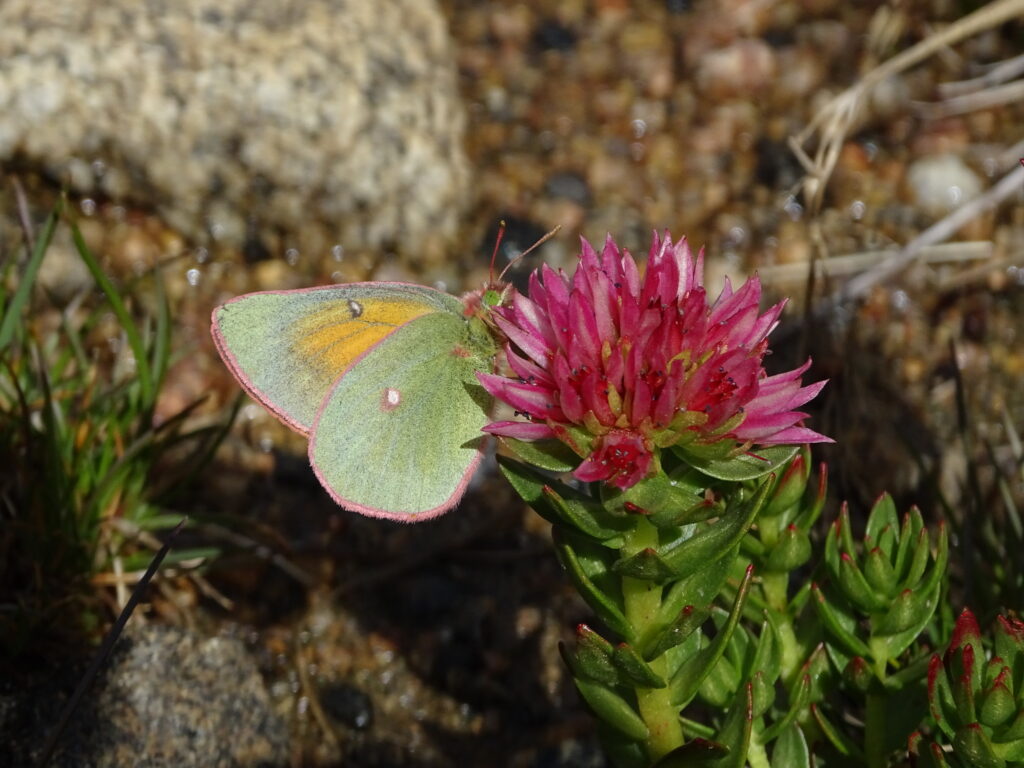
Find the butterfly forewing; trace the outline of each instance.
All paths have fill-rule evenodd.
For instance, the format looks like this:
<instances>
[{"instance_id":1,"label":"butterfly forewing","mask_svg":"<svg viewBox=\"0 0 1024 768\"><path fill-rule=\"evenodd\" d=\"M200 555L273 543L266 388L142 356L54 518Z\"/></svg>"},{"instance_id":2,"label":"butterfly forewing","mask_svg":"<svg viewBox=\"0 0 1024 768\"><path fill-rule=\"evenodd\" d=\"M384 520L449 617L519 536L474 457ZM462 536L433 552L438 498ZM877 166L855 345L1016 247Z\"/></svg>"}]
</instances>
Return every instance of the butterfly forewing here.
<instances>
[{"instance_id":1,"label":"butterfly forewing","mask_svg":"<svg viewBox=\"0 0 1024 768\"><path fill-rule=\"evenodd\" d=\"M247 391L288 425L308 435L320 407L334 383L352 363L381 340L408 323L430 314L461 316L462 306L458 299L434 289L403 283L359 283L298 290L247 294L218 307L213 313L213 336L222 357Z\"/></svg>"}]
</instances>

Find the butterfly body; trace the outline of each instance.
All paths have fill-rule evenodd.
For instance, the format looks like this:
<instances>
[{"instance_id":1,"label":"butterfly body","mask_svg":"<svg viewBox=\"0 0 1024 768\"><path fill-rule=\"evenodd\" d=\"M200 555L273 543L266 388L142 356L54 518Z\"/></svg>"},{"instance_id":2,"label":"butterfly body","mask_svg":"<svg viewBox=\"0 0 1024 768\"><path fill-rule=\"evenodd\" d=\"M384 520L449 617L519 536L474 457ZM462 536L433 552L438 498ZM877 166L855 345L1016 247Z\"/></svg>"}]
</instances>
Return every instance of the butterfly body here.
<instances>
[{"instance_id":1,"label":"butterfly body","mask_svg":"<svg viewBox=\"0 0 1024 768\"><path fill-rule=\"evenodd\" d=\"M488 421L492 401L476 380L476 371L491 371L497 347L488 328L468 303L440 291L413 284L376 282L244 295L214 309L212 333L219 352L244 388L286 424L310 437L309 457L316 475L338 504L365 514L406 521L424 519L443 513L457 503L480 459L483 436L480 430Z\"/></svg>"}]
</instances>

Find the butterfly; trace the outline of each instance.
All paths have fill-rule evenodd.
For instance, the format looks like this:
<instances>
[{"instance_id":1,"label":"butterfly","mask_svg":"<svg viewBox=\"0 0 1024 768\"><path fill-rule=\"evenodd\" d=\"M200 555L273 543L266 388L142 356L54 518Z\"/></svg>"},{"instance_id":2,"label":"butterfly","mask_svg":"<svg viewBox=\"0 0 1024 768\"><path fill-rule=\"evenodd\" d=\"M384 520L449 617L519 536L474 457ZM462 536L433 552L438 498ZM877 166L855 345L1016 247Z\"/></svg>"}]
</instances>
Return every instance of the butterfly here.
<instances>
[{"instance_id":1,"label":"butterfly","mask_svg":"<svg viewBox=\"0 0 1024 768\"><path fill-rule=\"evenodd\" d=\"M316 477L339 505L366 515L404 521L424 520L441 514L457 505L481 459L484 436L480 429L488 423L493 401L476 380L477 371L492 372L499 345L485 319L488 306L501 301L500 293L492 288L460 299L433 288L398 282L366 282L293 290L250 293L231 300L212 311L212 335L219 353L243 389L286 424L309 438L308 456Z\"/></svg>"}]
</instances>

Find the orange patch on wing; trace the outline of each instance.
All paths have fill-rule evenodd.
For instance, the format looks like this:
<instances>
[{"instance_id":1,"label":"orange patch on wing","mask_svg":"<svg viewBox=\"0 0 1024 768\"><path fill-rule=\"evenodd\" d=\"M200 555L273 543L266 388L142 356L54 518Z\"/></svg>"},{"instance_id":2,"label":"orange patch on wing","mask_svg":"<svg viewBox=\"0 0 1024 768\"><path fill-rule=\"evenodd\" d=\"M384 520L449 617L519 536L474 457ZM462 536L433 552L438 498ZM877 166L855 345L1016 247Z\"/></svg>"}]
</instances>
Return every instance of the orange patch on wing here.
<instances>
[{"instance_id":1,"label":"orange patch on wing","mask_svg":"<svg viewBox=\"0 0 1024 768\"><path fill-rule=\"evenodd\" d=\"M333 303L330 307L306 316L294 326L293 347L298 354L325 375L337 376L351 365L361 354L402 325L418 317L437 310L434 306L412 301L376 298L363 300L355 299Z\"/></svg>"}]
</instances>

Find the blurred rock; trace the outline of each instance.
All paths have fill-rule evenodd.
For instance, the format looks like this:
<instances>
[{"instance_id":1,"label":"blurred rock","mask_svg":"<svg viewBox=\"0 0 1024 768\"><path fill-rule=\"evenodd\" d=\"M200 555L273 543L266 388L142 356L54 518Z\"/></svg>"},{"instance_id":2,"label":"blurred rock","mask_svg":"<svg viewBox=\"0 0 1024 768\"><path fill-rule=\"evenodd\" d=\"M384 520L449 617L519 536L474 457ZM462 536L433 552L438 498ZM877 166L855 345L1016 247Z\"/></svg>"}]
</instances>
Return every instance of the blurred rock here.
<instances>
[{"instance_id":1,"label":"blurred rock","mask_svg":"<svg viewBox=\"0 0 1024 768\"><path fill-rule=\"evenodd\" d=\"M254 229L273 234L271 251L294 247L311 254L326 253L336 242L348 247L374 247L393 242L422 254L424 240L450 239L466 198L468 166L462 148L464 116L455 85L454 55L443 17L433 1L402 0L381 4L317 0L295 4L253 3L242 0L169 0L62 3L51 0L6 0L0 8L0 161L17 157L78 191L151 206L189 238L241 246Z\"/></svg>"},{"instance_id":2,"label":"blurred rock","mask_svg":"<svg viewBox=\"0 0 1024 768\"><path fill-rule=\"evenodd\" d=\"M758 39L742 39L722 49L709 52L700 61L696 75L697 86L709 97L716 101L743 95L753 95L767 88L775 79L777 68L775 53L769 45Z\"/></svg>"},{"instance_id":3,"label":"blurred rock","mask_svg":"<svg viewBox=\"0 0 1024 768\"><path fill-rule=\"evenodd\" d=\"M203 638L183 629L164 625L132 628L119 642L104 674L84 700L60 740L54 765L67 767L128 768L207 768L235 766L266 768L288 764L288 734L284 723L270 708L269 697L253 660L239 641L220 637ZM0 690L0 740L11 747L17 765L33 765L67 695L46 689L46 683L37 690L21 689L15 695ZM46 678L77 682L78 674L48 674Z\"/></svg>"},{"instance_id":4,"label":"blurred rock","mask_svg":"<svg viewBox=\"0 0 1024 768\"><path fill-rule=\"evenodd\" d=\"M922 157L912 163L907 172L907 180L917 205L932 216L942 216L978 195L982 190L982 183L979 177L959 156L951 154L942 154Z\"/></svg>"}]
</instances>

